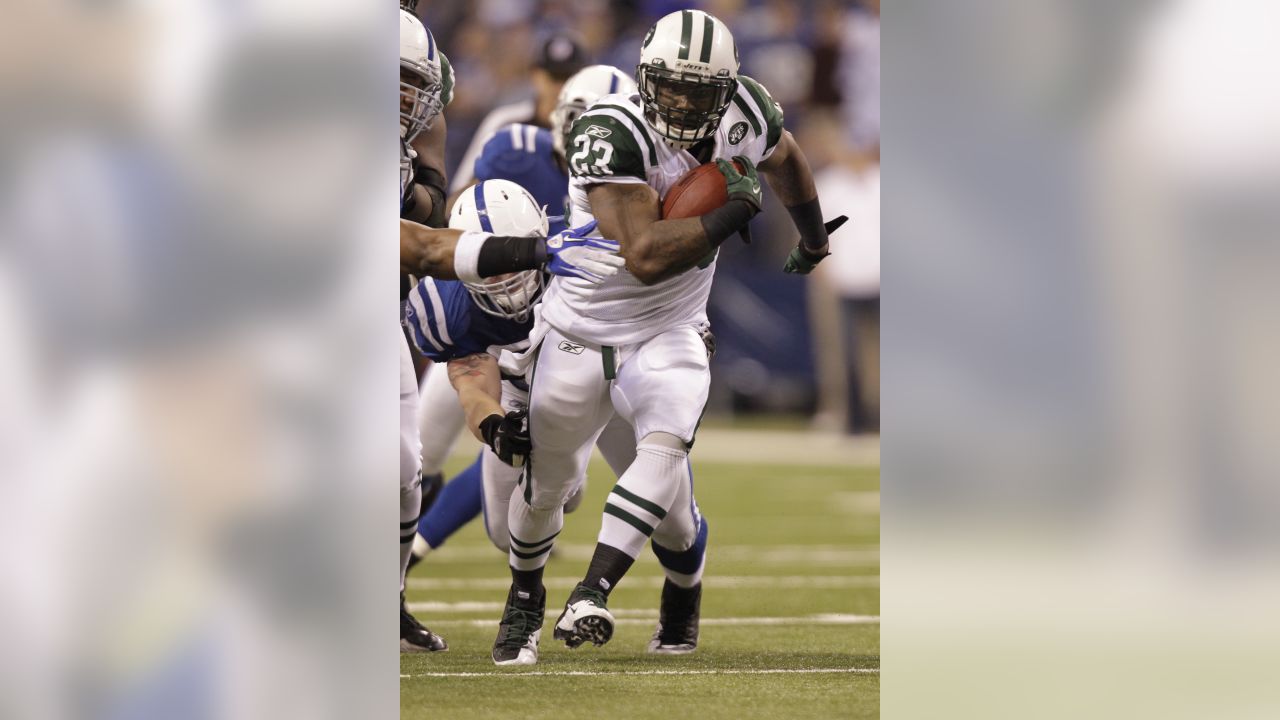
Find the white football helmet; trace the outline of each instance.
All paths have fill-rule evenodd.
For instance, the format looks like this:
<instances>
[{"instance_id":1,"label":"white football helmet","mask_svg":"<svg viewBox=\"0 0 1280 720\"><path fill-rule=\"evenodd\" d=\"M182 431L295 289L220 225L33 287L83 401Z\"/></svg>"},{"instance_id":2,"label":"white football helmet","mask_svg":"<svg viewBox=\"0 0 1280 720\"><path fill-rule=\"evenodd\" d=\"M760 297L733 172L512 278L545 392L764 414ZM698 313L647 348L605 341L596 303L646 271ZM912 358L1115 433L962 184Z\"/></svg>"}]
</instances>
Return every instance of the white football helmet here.
<instances>
[{"instance_id":1,"label":"white football helmet","mask_svg":"<svg viewBox=\"0 0 1280 720\"><path fill-rule=\"evenodd\" d=\"M553 146L558 155L564 156L568 133L576 119L601 97L616 93L634 94L637 89L635 81L617 68L607 65L593 65L585 68L574 74L564 83L556 105L550 115L553 137Z\"/></svg>"},{"instance_id":2,"label":"white football helmet","mask_svg":"<svg viewBox=\"0 0 1280 720\"><path fill-rule=\"evenodd\" d=\"M482 231L507 236L547 236L548 220L544 210L522 186L506 180L487 180L464 190L455 203L449 222L449 227L466 231ZM528 320L532 307L543 289L544 277L540 270L527 270L490 278L478 283L464 283L478 306L488 314L521 322Z\"/></svg>"},{"instance_id":3,"label":"white football helmet","mask_svg":"<svg viewBox=\"0 0 1280 720\"><path fill-rule=\"evenodd\" d=\"M642 45L640 62L637 67L636 78L643 104L645 120L674 148L687 148L714 133L735 93L739 63L736 45L727 27L714 16L699 10L683 10L666 15L651 27Z\"/></svg>"},{"instance_id":4,"label":"white football helmet","mask_svg":"<svg viewBox=\"0 0 1280 720\"><path fill-rule=\"evenodd\" d=\"M442 96L443 86L440 53L431 34L416 16L401 8L400 13L400 64L401 68L400 91L400 132L403 139L410 141L421 132L429 128L443 108Z\"/></svg>"}]
</instances>

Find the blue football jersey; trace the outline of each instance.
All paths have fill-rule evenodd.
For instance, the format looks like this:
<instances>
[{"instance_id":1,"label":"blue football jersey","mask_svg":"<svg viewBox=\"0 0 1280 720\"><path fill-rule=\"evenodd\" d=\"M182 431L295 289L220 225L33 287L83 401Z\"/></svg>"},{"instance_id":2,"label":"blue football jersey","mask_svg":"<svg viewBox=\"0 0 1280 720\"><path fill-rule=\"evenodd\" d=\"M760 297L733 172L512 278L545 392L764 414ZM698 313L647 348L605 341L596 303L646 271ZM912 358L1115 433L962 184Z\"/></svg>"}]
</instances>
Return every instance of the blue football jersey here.
<instances>
[{"instance_id":1,"label":"blue football jersey","mask_svg":"<svg viewBox=\"0 0 1280 720\"><path fill-rule=\"evenodd\" d=\"M426 277L414 286L405 305L403 321L415 345L422 355L434 361L445 362L454 358L489 352L491 348L511 348L514 352L527 348L533 318L520 322L490 315L478 307L461 281L445 281Z\"/></svg>"},{"instance_id":2,"label":"blue football jersey","mask_svg":"<svg viewBox=\"0 0 1280 720\"><path fill-rule=\"evenodd\" d=\"M568 203L568 175L559 166L554 155L552 136L549 130L526 124L511 124L500 129L486 142L474 167L474 174L477 180L503 179L517 183L530 192L538 203L546 208L551 234L556 234L565 228L563 217Z\"/></svg>"}]
</instances>

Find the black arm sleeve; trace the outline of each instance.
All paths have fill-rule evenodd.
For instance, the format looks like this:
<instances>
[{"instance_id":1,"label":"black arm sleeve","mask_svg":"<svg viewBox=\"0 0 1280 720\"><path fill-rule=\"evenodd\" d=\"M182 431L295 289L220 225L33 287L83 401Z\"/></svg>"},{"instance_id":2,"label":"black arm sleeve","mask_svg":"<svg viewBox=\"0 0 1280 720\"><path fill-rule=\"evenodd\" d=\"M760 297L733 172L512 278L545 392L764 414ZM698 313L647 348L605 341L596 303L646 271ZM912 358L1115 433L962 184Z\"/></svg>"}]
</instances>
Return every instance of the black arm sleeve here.
<instances>
[{"instance_id":1,"label":"black arm sleeve","mask_svg":"<svg viewBox=\"0 0 1280 720\"><path fill-rule=\"evenodd\" d=\"M502 274L540 268L547 261L546 239L542 237L491 236L481 247L477 260L477 274L484 278Z\"/></svg>"},{"instance_id":2,"label":"black arm sleeve","mask_svg":"<svg viewBox=\"0 0 1280 720\"><path fill-rule=\"evenodd\" d=\"M414 181L424 189L430 196L432 200L432 210L425 224L431 227L444 227L446 223L445 211L446 197L444 189L446 182L445 177L434 168L416 163Z\"/></svg>"},{"instance_id":3,"label":"black arm sleeve","mask_svg":"<svg viewBox=\"0 0 1280 720\"><path fill-rule=\"evenodd\" d=\"M812 200L787 208L800 235L801 241L801 246L815 254L819 253L828 244L828 235L825 228L819 200L816 196Z\"/></svg>"},{"instance_id":4,"label":"black arm sleeve","mask_svg":"<svg viewBox=\"0 0 1280 720\"><path fill-rule=\"evenodd\" d=\"M731 200L723 206L701 216L700 220L708 241L713 250L721 244L731 235L739 230L754 216L757 211L749 202L742 200Z\"/></svg>"}]
</instances>

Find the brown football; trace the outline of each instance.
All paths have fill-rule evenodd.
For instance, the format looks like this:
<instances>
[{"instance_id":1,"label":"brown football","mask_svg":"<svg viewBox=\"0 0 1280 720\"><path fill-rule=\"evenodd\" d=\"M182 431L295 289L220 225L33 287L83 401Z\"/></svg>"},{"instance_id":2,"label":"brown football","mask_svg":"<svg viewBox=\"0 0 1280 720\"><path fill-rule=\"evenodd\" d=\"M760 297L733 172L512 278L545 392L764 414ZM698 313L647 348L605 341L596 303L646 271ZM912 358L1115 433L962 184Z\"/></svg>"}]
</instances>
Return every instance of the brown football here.
<instances>
[{"instance_id":1,"label":"brown football","mask_svg":"<svg viewBox=\"0 0 1280 720\"><path fill-rule=\"evenodd\" d=\"M701 216L724 205L728 201L726 180L713 161L695 168L682 177L668 192L663 201L662 214L663 219L675 219ZM741 172L742 166L735 162L735 167Z\"/></svg>"}]
</instances>

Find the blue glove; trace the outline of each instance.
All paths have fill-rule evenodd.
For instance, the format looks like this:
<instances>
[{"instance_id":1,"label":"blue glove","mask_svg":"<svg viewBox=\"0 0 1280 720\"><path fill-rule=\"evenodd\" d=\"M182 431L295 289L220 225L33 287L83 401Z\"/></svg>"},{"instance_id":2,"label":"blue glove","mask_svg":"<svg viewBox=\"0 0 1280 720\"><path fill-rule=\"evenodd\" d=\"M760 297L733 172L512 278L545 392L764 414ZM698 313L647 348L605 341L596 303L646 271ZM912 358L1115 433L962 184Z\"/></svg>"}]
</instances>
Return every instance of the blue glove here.
<instances>
[{"instance_id":1,"label":"blue glove","mask_svg":"<svg viewBox=\"0 0 1280 720\"><path fill-rule=\"evenodd\" d=\"M625 264L625 259L616 253L621 249L617 242L600 238L584 237L596 228L597 223L593 221L585 225L567 230L547 239L546 246L548 255L547 270L554 275L579 278L597 285L618 272Z\"/></svg>"}]
</instances>

